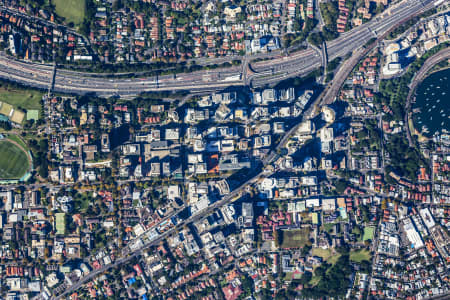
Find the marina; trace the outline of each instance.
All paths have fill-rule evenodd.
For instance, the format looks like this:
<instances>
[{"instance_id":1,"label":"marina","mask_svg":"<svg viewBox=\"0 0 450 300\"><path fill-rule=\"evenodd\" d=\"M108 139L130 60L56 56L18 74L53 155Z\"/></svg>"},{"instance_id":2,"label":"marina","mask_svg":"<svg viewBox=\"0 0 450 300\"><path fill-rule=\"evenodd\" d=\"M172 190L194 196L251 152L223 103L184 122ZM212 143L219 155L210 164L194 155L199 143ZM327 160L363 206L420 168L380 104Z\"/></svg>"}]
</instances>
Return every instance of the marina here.
<instances>
[{"instance_id":1,"label":"marina","mask_svg":"<svg viewBox=\"0 0 450 300\"><path fill-rule=\"evenodd\" d=\"M429 137L436 134L442 133L444 129L449 131L450 125L450 107L449 98L446 94L450 92L450 69L446 69L432 74L426 78L418 87L416 93L415 101L413 104L413 118L415 128L424 135Z\"/></svg>"}]
</instances>

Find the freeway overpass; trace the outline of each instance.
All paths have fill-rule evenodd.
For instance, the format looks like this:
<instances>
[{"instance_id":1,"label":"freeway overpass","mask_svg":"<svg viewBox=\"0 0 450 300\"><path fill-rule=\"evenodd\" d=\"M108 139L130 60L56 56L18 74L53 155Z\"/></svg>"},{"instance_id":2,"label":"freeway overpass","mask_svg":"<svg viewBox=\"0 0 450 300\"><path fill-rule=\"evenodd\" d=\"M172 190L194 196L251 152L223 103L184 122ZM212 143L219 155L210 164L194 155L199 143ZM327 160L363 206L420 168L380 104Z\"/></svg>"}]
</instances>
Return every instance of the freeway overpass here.
<instances>
[{"instance_id":1,"label":"freeway overpass","mask_svg":"<svg viewBox=\"0 0 450 300\"><path fill-rule=\"evenodd\" d=\"M291 77L305 75L322 66L323 62L320 56L312 48L296 52L284 57L254 63L250 66L255 72L251 74L244 74L245 64L223 69L205 70L184 74L155 76L131 79L123 78L108 78L99 74L85 73L59 69L53 74L53 65L24 62L12 59L0 53L0 77L27 85L47 89L54 79L53 90L59 92L79 94L94 93L100 96L111 96L130 97L144 92L170 90L185 90L202 91L219 90L231 86L244 85L248 82L252 82L252 86L257 87L275 83ZM434 6L440 0L403 0L381 15L327 43L327 52L329 60L346 55L361 47L371 39L380 36L410 17Z\"/></svg>"}]
</instances>

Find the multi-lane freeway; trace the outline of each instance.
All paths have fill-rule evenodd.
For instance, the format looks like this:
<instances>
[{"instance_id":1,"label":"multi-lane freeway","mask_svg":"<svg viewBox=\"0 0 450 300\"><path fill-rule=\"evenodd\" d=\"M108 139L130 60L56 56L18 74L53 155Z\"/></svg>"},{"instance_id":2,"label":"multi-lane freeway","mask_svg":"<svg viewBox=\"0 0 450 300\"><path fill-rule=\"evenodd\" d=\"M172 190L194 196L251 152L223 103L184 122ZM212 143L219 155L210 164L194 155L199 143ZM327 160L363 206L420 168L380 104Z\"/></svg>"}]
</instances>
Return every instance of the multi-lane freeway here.
<instances>
[{"instance_id":1,"label":"multi-lane freeway","mask_svg":"<svg viewBox=\"0 0 450 300\"><path fill-rule=\"evenodd\" d=\"M136 80L118 79L110 79L102 77L89 76L85 74L70 71L60 70L55 75L55 89L60 91L62 86L64 91L77 92L72 85L83 88L80 92L95 92L101 95L111 95L106 90L115 88L115 93L125 96L144 91L171 89L191 89L198 90L204 88L197 85L205 85L204 89L220 88L222 85L241 84L246 81L242 79L242 69L237 67L220 70L196 72L192 74L183 74L176 76L163 76L159 78L145 78ZM311 48L284 58L254 64L252 68L256 73L243 72L244 76L263 84L278 81L280 77L287 77L308 72L321 64L320 56ZM376 23L366 26L361 26L362 30L374 30L375 34L371 36L363 32L347 33L345 41L340 44L336 42L328 42L328 54L331 59L349 51L356 49L376 35L378 37L385 33L388 29L421 10L432 6L435 1L427 0L423 3L413 0L401 2L399 6L392 9L399 18L394 22L389 13L379 19L387 19L389 23L380 25ZM191 217L165 232L155 239L146 243L142 248L132 251L126 247L123 257L117 260L112 264L105 266L93 272L65 290L57 299L65 296L99 274L111 268L121 264L140 254L142 250L161 241L178 229L188 224L198 221L222 206L233 202L246 186L264 177L269 176L273 173L263 170L243 183L220 201L216 202L200 213ZM34 84L43 87L47 87L53 74L53 66L12 61L0 55L0 65L13 66L10 72L18 72L12 79L20 81L20 72L24 72L30 74L20 82L31 84L26 81L31 79ZM277 152L273 151L263 162L263 166L270 165L277 157ZM295 130L296 126L285 135L280 144L282 147ZM318 103L327 104L330 97L323 97L317 100ZM348 69L355 65L352 59L350 59ZM348 72L347 68L343 68L341 76ZM5 67L0 67L0 72L4 72ZM360 50L355 57L364 51Z\"/></svg>"},{"instance_id":2,"label":"multi-lane freeway","mask_svg":"<svg viewBox=\"0 0 450 300\"><path fill-rule=\"evenodd\" d=\"M78 94L94 93L100 96L115 96L128 97L150 91L175 90L193 90L197 91L221 89L233 85L242 85L249 83L256 87L272 84L293 76L302 76L322 66L323 62L321 56L314 49L309 48L289 55L264 61L256 62L251 65L253 72L246 72L248 58L242 66L235 66L228 68L179 74L128 79L124 78L109 78L101 75L58 69L54 75L53 65L33 63L15 60L0 53L0 77L28 85L47 89L53 83L53 91ZM343 34L338 38L327 43L327 53L329 60L346 55L361 47L371 39L381 36L389 30L410 17L434 6L440 0L403 0L372 20L350 31Z\"/></svg>"}]
</instances>

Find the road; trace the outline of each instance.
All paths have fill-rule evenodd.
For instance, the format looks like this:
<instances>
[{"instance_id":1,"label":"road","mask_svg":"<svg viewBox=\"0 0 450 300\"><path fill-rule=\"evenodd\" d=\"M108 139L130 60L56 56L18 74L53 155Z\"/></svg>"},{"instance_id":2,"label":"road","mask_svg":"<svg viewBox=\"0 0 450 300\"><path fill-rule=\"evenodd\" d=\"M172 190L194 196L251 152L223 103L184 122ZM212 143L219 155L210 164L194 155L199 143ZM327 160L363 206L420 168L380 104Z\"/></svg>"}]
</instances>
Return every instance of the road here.
<instances>
[{"instance_id":1,"label":"road","mask_svg":"<svg viewBox=\"0 0 450 300\"><path fill-rule=\"evenodd\" d=\"M114 95L127 96L150 90L179 89L192 89L196 90L220 88L235 84L245 84L242 80L242 70L239 66L221 70L195 72L191 74L169 75L156 78L144 78L136 80L126 79L108 79L101 76L97 77L82 73L64 70L58 70L55 75L53 65L29 63L12 60L1 53L0 58L0 77L5 75L8 79L40 87L48 87L54 75L54 90L75 93L83 93L94 92L100 95ZM321 58L313 49L307 49L283 58L253 64L251 68L257 72L249 75L254 85L262 85L275 82L288 77L307 73L321 65ZM328 54L331 59L358 48L378 33L385 33L392 27L422 8L421 2L412 0L402 2L395 10L397 12L384 18L383 24L376 23L372 24L368 23L342 36L341 41L332 41L327 46ZM231 203L237 199L242 190L252 183L264 177L273 174L264 170L242 184L221 200L213 204L199 214L192 216L145 245L140 249L130 253L125 257L117 259L114 263L94 271L69 288L61 295L57 299L69 294L77 289L100 273L126 262L135 256L140 255L143 249L156 245L170 235L188 224L195 222L208 215L221 206ZM350 59L338 73L345 80L347 72L351 71L358 59ZM327 104L334 99L333 95L336 90L331 87L319 101L319 104ZM273 152L262 162L265 167L277 159L277 153ZM284 146L286 142L295 130L295 126L282 139L280 146ZM340 80L334 80L332 87L340 88ZM425 0L428 9L435 1L430 0ZM360 50L360 54L353 57L359 57L364 51ZM366 30L373 32L372 37Z\"/></svg>"},{"instance_id":2,"label":"road","mask_svg":"<svg viewBox=\"0 0 450 300\"><path fill-rule=\"evenodd\" d=\"M377 36L377 40L373 42L373 44L365 48L360 48L354 51L349 59L343 63L334 77L332 83L328 89L321 95L324 98L319 101L320 105L327 105L331 103L335 100L338 95L340 89L351 72L358 62L371 51L375 43L380 41L387 35L388 31L384 31L382 35ZM331 41L327 46L328 51L328 45L332 43ZM419 12L414 13L417 15Z\"/></svg>"},{"instance_id":3,"label":"road","mask_svg":"<svg viewBox=\"0 0 450 300\"><path fill-rule=\"evenodd\" d=\"M214 203L204 210L192 216L161 234L155 239L147 243L145 243L143 247L132 252L127 245L124 251L121 253L126 255L109 265L103 266L99 269L92 272L73 285L67 288L64 293L54 298L55 299L60 299L75 291L85 283L89 281L99 274L100 274L123 263L124 263L141 254L143 250L158 244L166 239L170 235L181 229L189 224L192 224L209 215L217 209L225 205L231 204L238 199L240 194L245 188L263 178L271 176L274 172L263 169L274 162L278 157L276 150L284 147L289 139L295 132L299 125L295 126L284 135L276 149L272 150L270 154L262 161L262 171L252 177L241 184L222 199ZM309 115L315 113L314 111L307 111L305 114ZM166 220L173 216L172 215L164 219ZM134 240L127 244L133 244ZM146 235L144 233L139 238ZM153 228L151 228L145 232L147 232Z\"/></svg>"},{"instance_id":4,"label":"road","mask_svg":"<svg viewBox=\"0 0 450 300\"><path fill-rule=\"evenodd\" d=\"M409 122L411 107L411 101L418 85L426 76L429 71L437 64L442 61L446 59L450 59L450 48L445 48L427 59L423 65L420 69L415 75L410 85L410 89L406 101L406 106L405 121L404 119L409 145L414 148L414 142L411 135L410 129Z\"/></svg>"},{"instance_id":5,"label":"road","mask_svg":"<svg viewBox=\"0 0 450 300\"><path fill-rule=\"evenodd\" d=\"M233 202L239 198L238 196L242 191L242 190L262 177L272 175L272 173L261 172L257 174L243 183L236 189L219 201L218 201L211 205L206 209L197 214L196 214L181 222L174 227L161 234L155 239L147 243L140 249L132 252L128 252L127 256L116 260L114 263L104 266L97 270L95 270L84 277L73 285L67 288L64 293L54 298L55 299L60 299L68 295L78 289L85 283L94 278L95 276L124 263L141 254L143 250L158 244L166 239L170 235L188 225L194 223L207 216L220 207Z\"/></svg>"},{"instance_id":6,"label":"road","mask_svg":"<svg viewBox=\"0 0 450 300\"><path fill-rule=\"evenodd\" d=\"M158 238L144 244L144 247L134 251L124 251L121 253L127 253L128 256L118 259L112 264L103 267L94 271L70 287L62 294L55 298L58 299L67 295L79 288L97 275L130 260L132 258L142 253L142 250L154 245L156 245L173 233L187 225L195 222L208 215L218 208L224 205L229 204L235 201L243 190L249 185L259 180L264 177L270 176L273 172L265 172L264 167L274 162L278 156L274 150L263 161L263 170L243 183L229 194L219 201L211 205L205 210L197 214L190 217L186 220L181 222L174 227L159 235ZM337 92L348 74L354 67L361 57L367 53L368 49L362 49L356 54L354 59L349 59L338 72L337 76L342 76L343 80L336 80L330 85L331 87L324 92L324 96L317 99L316 104L311 106L311 109L304 114L312 116L318 112L313 107L320 105L328 104L334 100L333 94ZM279 144L278 148L283 147L295 131L298 126L294 126L290 131L286 133Z\"/></svg>"},{"instance_id":7,"label":"road","mask_svg":"<svg viewBox=\"0 0 450 300\"><path fill-rule=\"evenodd\" d=\"M120 259L120 263L116 262L112 264L104 266L83 278L72 286L67 289L64 293L54 299L60 299L76 290L97 275L130 260L141 253L143 249L156 245L167 238L170 235L186 226L186 225L194 223L215 211L218 208L231 203L238 199L241 192L248 186L265 177L271 176L273 172L264 170L265 167L273 163L278 157L276 150L285 147L285 146L289 139L296 131L299 125L296 125L287 132L285 134L278 145L262 162L263 164L262 171L257 174L246 181L221 200L214 203L204 210L197 214L190 217L186 220L178 224L174 227L161 234L155 239L147 243L140 249L131 252L127 245L125 252L121 253L129 255ZM331 97L319 97L314 101L318 103L312 103L310 107L304 114L305 116L312 117L319 112L315 108L315 107L326 104L330 101ZM342 70L349 73L359 61L360 56L354 56L359 58L346 61L345 66ZM334 86L342 82L338 80L333 82L329 85ZM362 53L366 53L369 49L363 49ZM129 244L133 244L132 240ZM343 76L344 74L337 73ZM144 234L140 236L145 236L145 232Z\"/></svg>"},{"instance_id":8,"label":"road","mask_svg":"<svg viewBox=\"0 0 450 300\"><path fill-rule=\"evenodd\" d=\"M192 90L196 91L203 90L211 91L218 90L231 86L245 85L248 80L255 87L260 87L277 82L295 76L303 76L318 68L323 64L320 56L312 49L308 49L292 53L286 56L253 63L251 67L256 72L243 76L245 64L224 69L204 70L195 72L172 75L153 76L135 79L117 78L106 78L100 74L91 74L59 69L56 72L54 80L54 91L78 94L94 93L100 96L111 96L130 97L144 92L168 90ZM327 52L329 60L346 55L361 47L372 38L380 37L394 27L412 16L432 7L438 0L404 0L381 15L327 43ZM53 73L53 65L32 63L15 60L1 53L0 58L0 77L31 86L47 89L52 79Z\"/></svg>"}]
</instances>

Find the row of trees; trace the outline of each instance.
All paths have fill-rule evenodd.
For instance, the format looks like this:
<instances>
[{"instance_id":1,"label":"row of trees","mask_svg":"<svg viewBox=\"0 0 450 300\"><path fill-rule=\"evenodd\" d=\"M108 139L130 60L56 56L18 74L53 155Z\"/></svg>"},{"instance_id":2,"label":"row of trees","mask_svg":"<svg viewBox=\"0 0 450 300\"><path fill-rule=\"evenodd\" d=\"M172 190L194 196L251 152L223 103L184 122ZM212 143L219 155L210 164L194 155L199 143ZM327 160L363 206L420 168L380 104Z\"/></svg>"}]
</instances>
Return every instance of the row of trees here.
<instances>
[{"instance_id":1,"label":"row of trees","mask_svg":"<svg viewBox=\"0 0 450 300\"><path fill-rule=\"evenodd\" d=\"M343 297L348 289L350 283L349 276L352 272L349 256L348 254L342 254L339 258L335 265L330 265L325 262L315 270L314 275L321 278L317 285L311 287L307 287L302 290L302 294L304 297L311 298L325 297L326 296L336 298ZM308 284L312 277L312 273L306 271L298 283L304 284Z\"/></svg>"},{"instance_id":2,"label":"row of trees","mask_svg":"<svg viewBox=\"0 0 450 300\"><path fill-rule=\"evenodd\" d=\"M39 175L43 178L47 178L48 176L48 160L47 156L48 150L48 140L46 139L37 140L35 139L30 139L28 142L28 146L29 146L33 154L33 160L35 169L39 169L38 170Z\"/></svg>"},{"instance_id":3,"label":"row of trees","mask_svg":"<svg viewBox=\"0 0 450 300\"><path fill-rule=\"evenodd\" d=\"M450 43L446 42L432 49L409 66L407 71L402 77L385 80L380 81L380 88L374 99L378 103L389 106L393 112L393 116L386 115L388 119L402 120L405 114L405 109L406 101L409 91L408 85L410 84L414 76L421 67L427 58L450 45Z\"/></svg>"},{"instance_id":4,"label":"row of trees","mask_svg":"<svg viewBox=\"0 0 450 300\"><path fill-rule=\"evenodd\" d=\"M240 65L242 60L234 60L231 62L226 62L219 64L213 64L205 66L195 64L195 63L188 64L185 62L175 62L157 61L150 63L135 63L131 64L127 63L113 64L106 64L98 61L93 63L85 63L81 62L76 64L67 64L61 65L65 68L77 71L100 73L112 73L110 74L105 74L106 77L121 77L132 78L140 76L153 76L192 72L202 70L211 70L219 68L225 68ZM127 73L125 74L116 74L114 73ZM138 74L132 74L134 73L140 73Z\"/></svg>"},{"instance_id":5,"label":"row of trees","mask_svg":"<svg viewBox=\"0 0 450 300\"><path fill-rule=\"evenodd\" d=\"M431 56L450 45L448 42L439 45L429 51L419 59L410 65L406 73L401 77L388 80L382 80L380 83L380 92L376 95L375 100L377 103L389 106L394 114L384 117L389 120L403 120L404 116L407 112L405 110L407 96L410 90L408 86L411 82L414 76L422 66L425 61ZM391 138L390 142L386 144L386 148L390 155L390 164L386 169L387 173L393 171L401 176L406 177L415 182L416 181L420 166L427 166L426 162L417 149L410 147L404 137L396 135Z\"/></svg>"},{"instance_id":6,"label":"row of trees","mask_svg":"<svg viewBox=\"0 0 450 300\"><path fill-rule=\"evenodd\" d=\"M387 167L385 172L389 174L391 170L392 171L400 176L409 178L412 181L417 181L417 175L419 171L421 165L425 166L427 165L424 159L420 154L418 150L414 148L409 146L406 140L403 136L395 135L390 138L389 143L386 143L386 149L390 156L390 163Z\"/></svg>"},{"instance_id":7,"label":"row of trees","mask_svg":"<svg viewBox=\"0 0 450 300\"><path fill-rule=\"evenodd\" d=\"M432 8L434 9L429 10L424 13L409 20L394 29L388 34L386 38L389 39L394 39L404 32L409 28L416 24L421 20L419 19L425 18L434 14L437 12L437 8Z\"/></svg>"},{"instance_id":8,"label":"row of trees","mask_svg":"<svg viewBox=\"0 0 450 300\"><path fill-rule=\"evenodd\" d=\"M300 33L296 34L286 34L284 37L284 44L286 48L292 46L300 44L304 42L307 38L312 30L313 30L317 23L317 19L313 19L307 18L304 24L303 28Z\"/></svg>"},{"instance_id":9,"label":"row of trees","mask_svg":"<svg viewBox=\"0 0 450 300\"><path fill-rule=\"evenodd\" d=\"M331 40L337 37L338 36L337 29L337 20L339 16L339 14L338 3L334 1L329 1L331 2L322 3L320 4L321 14L325 25L323 28L323 38L326 40Z\"/></svg>"}]
</instances>

